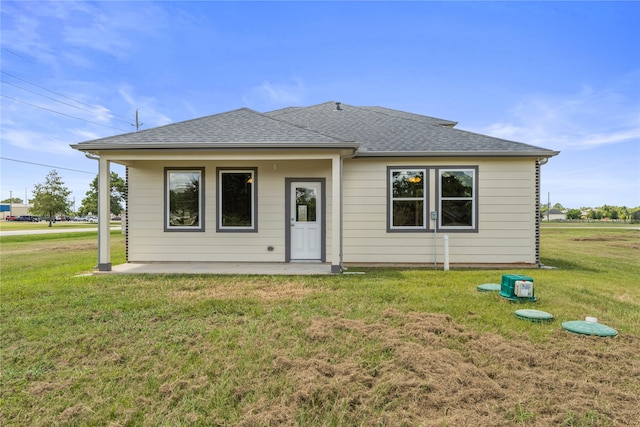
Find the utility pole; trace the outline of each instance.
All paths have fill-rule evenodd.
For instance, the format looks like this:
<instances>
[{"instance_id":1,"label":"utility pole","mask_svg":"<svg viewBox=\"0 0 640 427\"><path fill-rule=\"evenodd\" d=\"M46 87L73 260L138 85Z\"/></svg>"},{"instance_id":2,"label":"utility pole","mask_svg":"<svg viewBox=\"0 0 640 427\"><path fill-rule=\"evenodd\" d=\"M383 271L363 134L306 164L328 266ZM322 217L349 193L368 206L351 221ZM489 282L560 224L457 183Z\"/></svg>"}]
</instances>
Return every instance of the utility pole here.
<instances>
[{"instance_id":1,"label":"utility pole","mask_svg":"<svg viewBox=\"0 0 640 427\"><path fill-rule=\"evenodd\" d=\"M143 125L143 123L139 123L139 118L138 109L136 109L136 133L139 129L139 127Z\"/></svg>"},{"instance_id":2,"label":"utility pole","mask_svg":"<svg viewBox=\"0 0 640 427\"><path fill-rule=\"evenodd\" d=\"M10 190L10 214L8 215L13 216L12 209L12 190Z\"/></svg>"}]
</instances>

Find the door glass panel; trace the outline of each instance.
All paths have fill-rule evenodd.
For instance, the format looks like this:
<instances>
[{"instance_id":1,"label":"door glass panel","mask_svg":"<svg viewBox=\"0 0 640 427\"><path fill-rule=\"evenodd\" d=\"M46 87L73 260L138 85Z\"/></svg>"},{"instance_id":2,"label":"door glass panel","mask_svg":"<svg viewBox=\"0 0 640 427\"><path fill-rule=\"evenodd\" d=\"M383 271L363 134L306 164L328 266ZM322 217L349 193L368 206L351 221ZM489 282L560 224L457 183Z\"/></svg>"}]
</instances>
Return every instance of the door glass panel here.
<instances>
[{"instance_id":1,"label":"door glass panel","mask_svg":"<svg viewBox=\"0 0 640 427\"><path fill-rule=\"evenodd\" d=\"M296 209L295 213L297 222L316 222L316 203L317 199L316 190L313 188L296 187Z\"/></svg>"}]
</instances>

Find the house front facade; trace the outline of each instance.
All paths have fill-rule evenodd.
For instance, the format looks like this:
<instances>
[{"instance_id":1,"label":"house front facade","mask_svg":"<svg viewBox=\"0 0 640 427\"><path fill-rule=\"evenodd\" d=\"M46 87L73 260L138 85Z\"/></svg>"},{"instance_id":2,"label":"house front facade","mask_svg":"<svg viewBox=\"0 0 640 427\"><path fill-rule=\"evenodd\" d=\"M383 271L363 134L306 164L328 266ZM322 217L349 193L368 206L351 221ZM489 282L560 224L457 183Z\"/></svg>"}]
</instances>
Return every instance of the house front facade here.
<instances>
[{"instance_id":1,"label":"house front facade","mask_svg":"<svg viewBox=\"0 0 640 427\"><path fill-rule=\"evenodd\" d=\"M99 160L99 217L108 218L110 163L125 164L128 189L126 235L127 263L174 262L254 262L277 263L312 262L325 263L335 274L347 265L431 265L443 262L443 235L449 236L449 260L452 265L477 266L510 265L536 267L539 263L539 210L540 166L559 152L455 129L455 122L379 107L358 107L332 102L306 107L292 107L265 113L241 109L134 133L79 143L71 146ZM99 222L99 270L111 270L108 221Z\"/></svg>"}]
</instances>

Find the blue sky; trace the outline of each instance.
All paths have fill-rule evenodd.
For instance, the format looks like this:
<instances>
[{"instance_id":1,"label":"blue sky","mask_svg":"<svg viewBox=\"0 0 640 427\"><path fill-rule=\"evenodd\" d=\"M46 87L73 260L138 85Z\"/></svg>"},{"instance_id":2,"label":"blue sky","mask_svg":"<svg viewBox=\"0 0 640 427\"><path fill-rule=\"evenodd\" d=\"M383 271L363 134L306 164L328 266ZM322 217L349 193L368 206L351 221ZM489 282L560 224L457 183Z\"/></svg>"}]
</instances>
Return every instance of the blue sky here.
<instances>
[{"instance_id":1,"label":"blue sky","mask_svg":"<svg viewBox=\"0 0 640 427\"><path fill-rule=\"evenodd\" d=\"M640 206L640 2L143 2L1 2L1 198L31 196L31 190L55 167L79 205L97 171L97 164L68 146L73 143L133 131L137 108L143 129L245 107L262 112L293 105L311 105L333 100L353 105L377 105L457 121L458 128L562 151L542 168L542 201L572 207L611 205ZM113 170L124 177L124 169L116 165Z\"/></svg>"}]
</instances>

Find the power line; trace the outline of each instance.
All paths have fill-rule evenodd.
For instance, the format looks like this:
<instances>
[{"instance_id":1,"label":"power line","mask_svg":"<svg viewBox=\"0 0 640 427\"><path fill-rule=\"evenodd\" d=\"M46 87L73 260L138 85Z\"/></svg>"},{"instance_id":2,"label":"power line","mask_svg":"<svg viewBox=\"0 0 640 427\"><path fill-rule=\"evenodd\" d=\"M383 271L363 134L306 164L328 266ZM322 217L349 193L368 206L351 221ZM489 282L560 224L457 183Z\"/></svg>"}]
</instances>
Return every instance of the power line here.
<instances>
[{"instance_id":1,"label":"power line","mask_svg":"<svg viewBox=\"0 0 640 427\"><path fill-rule=\"evenodd\" d=\"M56 169L67 170L71 171L96 175L96 172L91 172L80 170L67 168L43 164L32 162L15 159L8 158L4 157L0 157L0 159L5 160L17 162L34 165L47 167Z\"/></svg>"},{"instance_id":2,"label":"power line","mask_svg":"<svg viewBox=\"0 0 640 427\"><path fill-rule=\"evenodd\" d=\"M3 49L19 58L26 60L30 62L37 63L37 62L30 58L28 58L17 53L8 48L2 47L2 49Z\"/></svg>"},{"instance_id":3,"label":"power line","mask_svg":"<svg viewBox=\"0 0 640 427\"><path fill-rule=\"evenodd\" d=\"M52 97L47 96L12 83L2 80L2 83L7 84L12 86L48 99L55 101L60 103L92 114L101 115L100 113L83 108L77 106L57 99ZM114 118L114 120L126 123L133 126L133 124L127 121L121 119ZM112 117L107 117L110 118Z\"/></svg>"},{"instance_id":4,"label":"power line","mask_svg":"<svg viewBox=\"0 0 640 427\"><path fill-rule=\"evenodd\" d=\"M55 113L61 115L79 120L93 124L125 132L129 132L130 131L103 124L95 122L90 121L82 118L77 117L64 113L59 112L48 108L44 107L22 100L7 96L8 95L1 94L2 97L26 104L31 106Z\"/></svg>"},{"instance_id":5,"label":"power line","mask_svg":"<svg viewBox=\"0 0 640 427\"><path fill-rule=\"evenodd\" d=\"M4 74L11 77L26 83L39 88L46 91L62 97L73 101L79 104L86 106L90 108L95 108L95 106L91 105L70 97L66 95L56 92L34 83L14 75L5 71L0 71L0 73ZM130 118L128 117L113 113L113 115L123 118L130 121Z\"/></svg>"}]
</instances>

